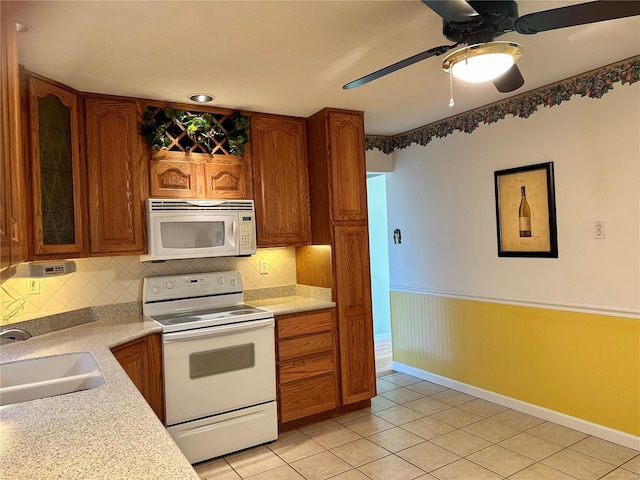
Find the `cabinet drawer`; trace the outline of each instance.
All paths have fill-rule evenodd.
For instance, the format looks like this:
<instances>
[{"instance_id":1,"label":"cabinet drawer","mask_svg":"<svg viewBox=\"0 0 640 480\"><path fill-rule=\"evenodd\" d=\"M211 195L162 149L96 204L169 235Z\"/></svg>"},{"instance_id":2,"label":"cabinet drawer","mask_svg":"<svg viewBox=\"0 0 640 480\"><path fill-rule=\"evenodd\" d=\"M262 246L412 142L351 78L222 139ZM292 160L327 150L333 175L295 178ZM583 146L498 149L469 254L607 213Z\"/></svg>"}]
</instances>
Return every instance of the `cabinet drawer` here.
<instances>
[{"instance_id":1,"label":"cabinet drawer","mask_svg":"<svg viewBox=\"0 0 640 480\"><path fill-rule=\"evenodd\" d=\"M280 340L278 343L278 360L283 361L315 354L333 351L333 338L332 331L320 334L312 335L286 340Z\"/></svg>"},{"instance_id":2,"label":"cabinet drawer","mask_svg":"<svg viewBox=\"0 0 640 480\"><path fill-rule=\"evenodd\" d=\"M329 353L297 360L294 360L282 363L279 367L279 375L281 385L295 381L330 373L334 373L335 367L333 353Z\"/></svg>"},{"instance_id":3,"label":"cabinet drawer","mask_svg":"<svg viewBox=\"0 0 640 480\"><path fill-rule=\"evenodd\" d=\"M278 338L280 339L327 331L331 331L333 324L332 311L323 311L320 312L277 319L277 324Z\"/></svg>"},{"instance_id":4,"label":"cabinet drawer","mask_svg":"<svg viewBox=\"0 0 640 480\"><path fill-rule=\"evenodd\" d=\"M328 375L283 385L280 389L280 418L281 422L286 422L308 416L317 413L332 409L337 407L336 392L336 384L334 375Z\"/></svg>"}]
</instances>

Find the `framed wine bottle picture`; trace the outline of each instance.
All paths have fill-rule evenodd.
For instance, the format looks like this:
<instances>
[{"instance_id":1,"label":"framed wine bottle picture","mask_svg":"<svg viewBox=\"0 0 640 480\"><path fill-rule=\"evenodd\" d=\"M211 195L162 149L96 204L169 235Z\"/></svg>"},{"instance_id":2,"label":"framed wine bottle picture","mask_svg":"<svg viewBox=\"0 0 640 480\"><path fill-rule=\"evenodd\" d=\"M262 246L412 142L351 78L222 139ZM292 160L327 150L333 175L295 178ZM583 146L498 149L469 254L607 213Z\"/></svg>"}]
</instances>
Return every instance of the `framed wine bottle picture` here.
<instances>
[{"instance_id":1,"label":"framed wine bottle picture","mask_svg":"<svg viewBox=\"0 0 640 480\"><path fill-rule=\"evenodd\" d=\"M494 172L496 207L498 252L498 257L541 257L558 258L556 212L553 162L539 164L502 170Z\"/></svg>"}]
</instances>

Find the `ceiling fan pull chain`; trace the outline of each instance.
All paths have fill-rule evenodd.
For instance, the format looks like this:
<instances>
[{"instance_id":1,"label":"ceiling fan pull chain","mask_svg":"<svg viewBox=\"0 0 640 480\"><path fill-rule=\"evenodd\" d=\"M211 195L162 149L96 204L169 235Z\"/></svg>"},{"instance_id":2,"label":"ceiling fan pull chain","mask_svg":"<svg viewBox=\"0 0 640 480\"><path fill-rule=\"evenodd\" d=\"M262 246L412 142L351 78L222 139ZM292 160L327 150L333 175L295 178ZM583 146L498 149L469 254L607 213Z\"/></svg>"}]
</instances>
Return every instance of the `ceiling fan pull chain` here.
<instances>
[{"instance_id":1,"label":"ceiling fan pull chain","mask_svg":"<svg viewBox=\"0 0 640 480\"><path fill-rule=\"evenodd\" d=\"M450 94L449 107L453 107L455 104L453 96L453 77L450 69L449 73L450 85Z\"/></svg>"}]
</instances>

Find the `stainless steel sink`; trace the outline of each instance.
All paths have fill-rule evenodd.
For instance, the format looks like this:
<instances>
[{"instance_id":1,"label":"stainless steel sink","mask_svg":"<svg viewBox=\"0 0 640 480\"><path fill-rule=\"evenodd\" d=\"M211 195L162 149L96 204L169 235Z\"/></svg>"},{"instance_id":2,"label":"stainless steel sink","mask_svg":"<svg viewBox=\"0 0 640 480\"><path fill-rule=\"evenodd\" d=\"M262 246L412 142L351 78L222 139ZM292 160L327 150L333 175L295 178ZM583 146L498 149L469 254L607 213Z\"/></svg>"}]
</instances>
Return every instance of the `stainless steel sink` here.
<instances>
[{"instance_id":1,"label":"stainless steel sink","mask_svg":"<svg viewBox=\"0 0 640 480\"><path fill-rule=\"evenodd\" d=\"M94 357L89 352L76 352L72 353L36 358L0 364L0 406L23 402L58 395L66 394L98 387L104 384L104 378Z\"/></svg>"}]
</instances>

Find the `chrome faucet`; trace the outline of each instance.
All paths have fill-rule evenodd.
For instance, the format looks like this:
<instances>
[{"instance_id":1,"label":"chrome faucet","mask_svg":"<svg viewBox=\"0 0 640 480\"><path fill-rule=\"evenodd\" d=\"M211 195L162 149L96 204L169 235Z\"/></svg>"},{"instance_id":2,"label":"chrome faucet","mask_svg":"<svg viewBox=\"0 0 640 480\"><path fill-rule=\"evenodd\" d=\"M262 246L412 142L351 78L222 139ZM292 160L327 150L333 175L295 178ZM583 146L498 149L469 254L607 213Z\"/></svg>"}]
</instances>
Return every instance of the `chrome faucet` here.
<instances>
[{"instance_id":1,"label":"chrome faucet","mask_svg":"<svg viewBox=\"0 0 640 480\"><path fill-rule=\"evenodd\" d=\"M32 335L26 331L22 329L14 328L4 330L0 331L0 339L7 339L12 341L25 340L32 337Z\"/></svg>"}]
</instances>

